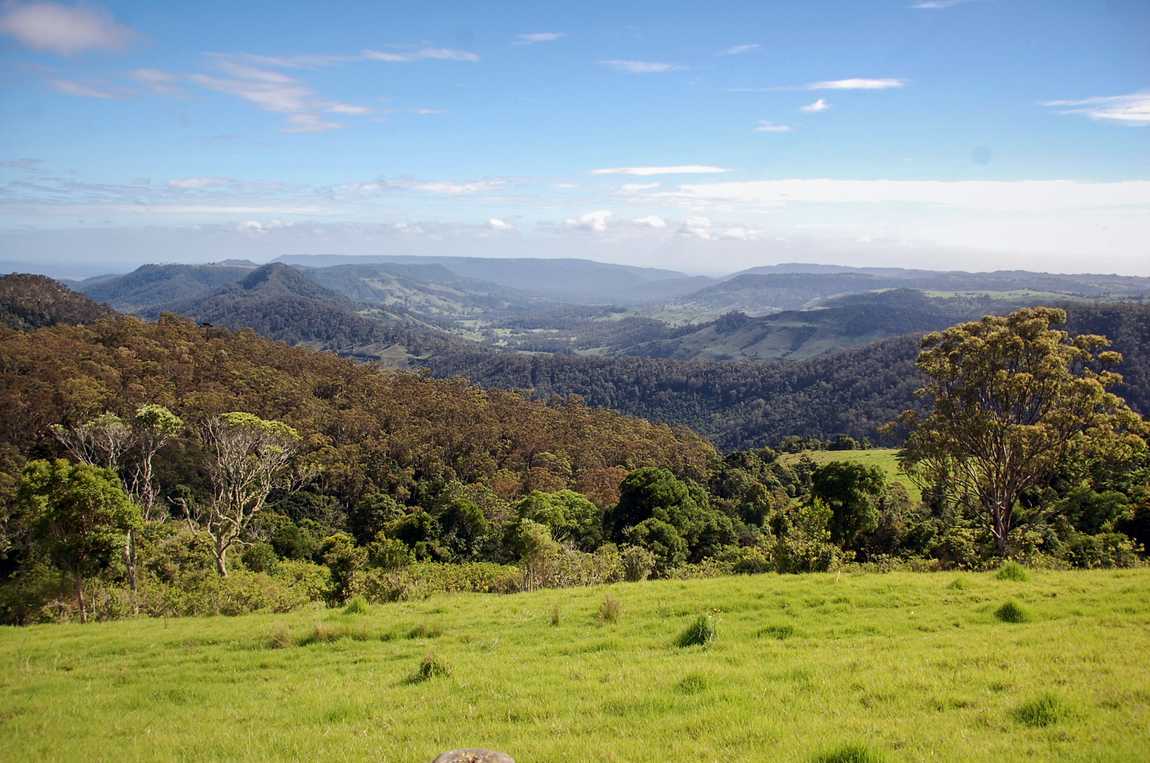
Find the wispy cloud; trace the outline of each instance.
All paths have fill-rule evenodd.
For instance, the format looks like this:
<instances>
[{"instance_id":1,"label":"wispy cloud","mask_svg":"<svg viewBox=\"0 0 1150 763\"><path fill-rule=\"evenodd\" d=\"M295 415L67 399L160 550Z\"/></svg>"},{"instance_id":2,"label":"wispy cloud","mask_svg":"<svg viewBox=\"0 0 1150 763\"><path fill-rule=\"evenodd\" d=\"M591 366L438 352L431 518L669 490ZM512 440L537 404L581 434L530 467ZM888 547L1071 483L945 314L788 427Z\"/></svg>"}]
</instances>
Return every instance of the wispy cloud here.
<instances>
[{"instance_id":1,"label":"wispy cloud","mask_svg":"<svg viewBox=\"0 0 1150 763\"><path fill-rule=\"evenodd\" d=\"M761 48L761 45L757 43L753 43L749 44L741 44L732 46L720 51L718 55L733 56L745 54Z\"/></svg>"},{"instance_id":2,"label":"wispy cloud","mask_svg":"<svg viewBox=\"0 0 1150 763\"><path fill-rule=\"evenodd\" d=\"M514 42L515 45L533 45L543 43L552 42L565 37L565 33L557 32L536 32L534 33L526 33L517 35Z\"/></svg>"},{"instance_id":3,"label":"wispy cloud","mask_svg":"<svg viewBox=\"0 0 1150 763\"><path fill-rule=\"evenodd\" d=\"M779 124L764 120L758 123L754 130L755 132L768 133L788 133L793 131L793 128L787 125Z\"/></svg>"},{"instance_id":4,"label":"wispy cloud","mask_svg":"<svg viewBox=\"0 0 1150 763\"><path fill-rule=\"evenodd\" d=\"M1065 114L1081 114L1095 120L1113 122L1130 125L1150 125L1150 90L1130 94L1117 96L1092 97L1078 100L1055 100L1042 103L1046 107L1058 109Z\"/></svg>"},{"instance_id":5,"label":"wispy cloud","mask_svg":"<svg viewBox=\"0 0 1150 763\"><path fill-rule=\"evenodd\" d=\"M493 217L488 219L488 227L493 230L503 232L511 231L515 230L515 226L512 224L500 218L495 218Z\"/></svg>"},{"instance_id":6,"label":"wispy cloud","mask_svg":"<svg viewBox=\"0 0 1150 763\"><path fill-rule=\"evenodd\" d=\"M72 96L101 99L112 99L116 97L116 94L106 89L89 85L71 80L61 79L55 79L50 81L51 86L59 92Z\"/></svg>"},{"instance_id":7,"label":"wispy cloud","mask_svg":"<svg viewBox=\"0 0 1150 763\"><path fill-rule=\"evenodd\" d=\"M317 133L337 129L343 126L338 123L329 121L316 114L310 113L291 114L288 118L288 124L282 130L288 133Z\"/></svg>"},{"instance_id":8,"label":"wispy cloud","mask_svg":"<svg viewBox=\"0 0 1150 763\"><path fill-rule=\"evenodd\" d=\"M134 37L132 30L116 22L106 13L95 8L65 5L49 2L17 3L5 3L0 20L0 32L31 48L63 55L70 55L92 50L113 50L125 47Z\"/></svg>"},{"instance_id":9,"label":"wispy cloud","mask_svg":"<svg viewBox=\"0 0 1150 763\"><path fill-rule=\"evenodd\" d=\"M369 107L321 99L309 86L283 72L250 65L247 58L238 60L215 55L212 59L217 69L227 76L196 74L189 77L189 81L208 89L238 97L266 111L289 115L283 131L290 133L316 133L341 128L342 124L320 117L324 113L337 114L345 116L362 116L373 112Z\"/></svg>"},{"instance_id":10,"label":"wispy cloud","mask_svg":"<svg viewBox=\"0 0 1150 763\"><path fill-rule=\"evenodd\" d=\"M649 176L687 174L713 174L729 172L726 168L710 165L671 165L669 166L641 166L606 168L595 169L590 172L594 175L618 175Z\"/></svg>"},{"instance_id":11,"label":"wispy cloud","mask_svg":"<svg viewBox=\"0 0 1150 763\"><path fill-rule=\"evenodd\" d=\"M807 85L803 89L812 90L882 90L902 88L906 85L906 81L902 79L890 78L875 79L859 78L850 78L848 79L814 82Z\"/></svg>"},{"instance_id":12,"label":"wispy cloud","mask_svg":"<svg viewBox=\"0 0 1150 763\"><path fill-rule=\"evenodd\" d=\"M430 60L442 61L475 62L480 61L480 56L473 52L454 49L425 47L415 50L389 50L385 51L377 50L366 50L362 52L361 57L366 60L394 63L403 63Z\"/></svg>"},{"instance_id":13,"label":"wispy cloud","mask_svg":"<svg viewBox=\"0 0 1150 763\"><path fill-rule=\"evenodd\" d=\"M948 8L968 2L970 0L921 0L912 3L910 7L914 9L933 10L939 10Z\"/></svg>"},{"instance_id":14,"label":"wispy cloud","mask_svg":"<svg viewBox=\"0 0 1150 763\"><path fill-rule=\"evenodd\" d=\"M684 69L685 67L672 63L614 59L599 61L602 65L631 74L648 74L665 73Z\"/></svg>"},{"instance_id":15,"label":"wispy cloud","mask_svg":"<svg viewBox=\"0 0 1150 763\"><path fill-rule=\"evenodd\" d=\"M830 109L829 103L822 97L811 103L801 106L800 111L808 113L819 113Z\"/></svg>"},{"instance_id":16,"label":"wispy cloud","mask_svg":"<svg viewBox=\"0 0 1150 763\"><path fill-rule=\"evenodd\" d=\"M176 86L179 76L161 70L146 68L141 68L131 71L131 77L145 85L156 93L168 95L176 93L180 89Z\"/></svg>"}]
</instances>

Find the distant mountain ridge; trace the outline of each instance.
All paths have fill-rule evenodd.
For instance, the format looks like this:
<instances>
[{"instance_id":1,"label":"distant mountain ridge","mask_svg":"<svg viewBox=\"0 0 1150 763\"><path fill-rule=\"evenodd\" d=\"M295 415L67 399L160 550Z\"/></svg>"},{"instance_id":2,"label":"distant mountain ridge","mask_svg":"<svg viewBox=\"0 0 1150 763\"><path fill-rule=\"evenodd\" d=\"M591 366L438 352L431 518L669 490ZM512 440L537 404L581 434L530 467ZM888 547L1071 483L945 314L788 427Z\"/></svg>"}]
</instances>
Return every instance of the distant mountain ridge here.
<instances>
[{"instance_id":1,"label":"distant mountain ridge","mask_svg":"<svg viewBox=\"0 0 1150 763\"><path fill-rule=\"evenodd\" d=\"M0 277L0 326L21 330L27 330L59 324L85 324L115 316L115 311L88 298L45 276L29 274L10 274Z\"/></svg>"}]
</instances>

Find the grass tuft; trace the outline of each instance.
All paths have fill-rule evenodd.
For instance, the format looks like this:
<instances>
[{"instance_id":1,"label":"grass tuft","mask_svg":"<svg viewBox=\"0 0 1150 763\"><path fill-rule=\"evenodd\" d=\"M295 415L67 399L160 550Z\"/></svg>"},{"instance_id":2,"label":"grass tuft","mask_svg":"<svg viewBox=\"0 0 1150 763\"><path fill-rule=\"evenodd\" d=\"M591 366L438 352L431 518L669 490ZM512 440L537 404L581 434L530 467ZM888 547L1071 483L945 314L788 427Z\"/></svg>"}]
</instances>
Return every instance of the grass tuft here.
<instances>
[{"instance_id":1,"label":"grass tuft","mask_svg":"<svg viewBox=\"0 0 1150 763\"><path fill-rule=\"evenodd\" d=\"M293 645L294 641L288 629L284 626L280 624L273 632L268 640L268 647L274 649L280 649L289 647Z\"/></svg>"},{"instance_id":2,"label":"grass tuft","mask_svg":"<svg viewBox=\"0 0 1150 763\"><path fill-rule=\"evenodd\" d=\"M437 677L445 677L451 675L451 668L443 659L438 657L432 653L428 653L423 659L414 675L410 679L412 683L419 683L427 681Z\"/></svg>"},{"instance_id":3,"label":"grass tuft","mask_svg":"<svg viewBox=\"0 0 1150 763\"><path fill-rule=\"evenodd\" d=\"M371 634L365 627L340 624L317 623L312 630L297 640L298 645L305 646L316 644L331 643L343 640L364 641L372 640L378 637Z\"/></svg>"},{"instance_id":4,"label":"grass tuft","mask_svg":"<svg viewBox=\"0 0 1150 763\"><path fill-rule=\"evenodd\" d=\"M1058 697L1049 693L1045 693L1034 699L1026 702L1014 710L1012 714L1016 721L1023 725L1038 728L1047 727L1055 724L1070 717L1072 713L1068 705Z\"/></svg>"},{"instance_id":5,"label":"grass tuft","mask_svg":"<svg viewBox=\"0 0 1150 763\"><path fill-rule=\"evenodd\" d=\"M1029 576L1025 567L1014 561L1008 560L1001 565L995 574L996 579L1020 582L1026 581Z\"/></svg>"},{"instance_id":6,"label":"grass tuft","mask_svg":"<svg viewBox=\"0 0 1150 763\"><path fill-rule=\"evenodd\" d=\"M431 626L421 623L410 630L405 636L409 639L426 639L437 638L442 635L442 630L436 626Z\"/></svg>"},{"instance_id":7,"label":"grass tuft","mask_svg":"<svg viewBox=\"0 0 1150 763\"><path fill-rule=\"evenodd\" d=\"M759 630L756 635L759 637L767 637L779 640L785 640L794 635L795 631L794 626L787 624L773 625L767 626Z\"/></svg>"},{"instance_id":8,"label":"grass tuft","mask_svg":"<svg viewBox=\"0 0 1150 763\"><path fill-rule=\"evenodd\" d=\"M882 755L862 744L846 744L812 757L812 763L881 763L884 759Z\"/></svg>"},{"instance_id":9,"label":"grass tuft","mask_svg":"<svg viewBox=\"0 0 1150 763\"><path fill-rule=\"evenodd\" d=\"M696 695L704 692L707 688L707 682L705 677L699 674L689 674L676 684L675 692L686 695Z\"/></svg>"},{"instance_id":10,"label":"grass tuft","mask_svg":"<svg viewBox=\"0 0 1150 763\"><path fill-rule=\"evenodd\" d=\"M952 590L966 590L969 586L965 578L961 577L956 577L947 585L947 589Z\"/></svg>"},{"instance_id":11,"label":"grass tuft","mask_svg":"<svg viewBox=\"0 0 1150 763\"><path fill-rule=\"evenodd\" d=\"M622 615L622 604L608 593L605 597L598 610L597 617L600 623L616 623Z\"/></svg>"},{"instance_id":12,"label":"grass tuft","mask_svg":"<svg viewBox=\"0 0 1150 763\"><path fill-rule=\"evenodd\" d=\"M550 617L550 624L552 627L556 627L560 625L561 614L559 606L555 605L552 609Z\"/></svg>"},{"instance_id":13,"label":"grass tuft","mask_svg":"<svg viewBox=\"0 0 1150 763\"><path fill-rule=\"evenodd\" d=\"M995 617L1002 622L1011 623L1023 623L1029 620L1029 616L1024 609L1013 601L1007 601L994 612Z\"/></svg>"},{"instance_id":14,"label":"grass tuft","mask_svg":"<svg viewBox=\"0 0 1150 763\"><path fill-rule=\"evenodd\" d=\"M369 606L367 600L361 596L355 596L349 600L343 610L343 613L347 615L357 615L366 614L369 610Z\"/></svg>"},{"instance_id":15,"label":"grass tuft","mask_svg":"<svg viewBox=\"0 0 1150 763\"><path fill-rule=\"evenodd\" d=\"M717 637L716 623L710 615L704 614L699 616L680 635L677 640L677 645L681 647L696 646L710 646Z\"/></svg>"}]
</instances>

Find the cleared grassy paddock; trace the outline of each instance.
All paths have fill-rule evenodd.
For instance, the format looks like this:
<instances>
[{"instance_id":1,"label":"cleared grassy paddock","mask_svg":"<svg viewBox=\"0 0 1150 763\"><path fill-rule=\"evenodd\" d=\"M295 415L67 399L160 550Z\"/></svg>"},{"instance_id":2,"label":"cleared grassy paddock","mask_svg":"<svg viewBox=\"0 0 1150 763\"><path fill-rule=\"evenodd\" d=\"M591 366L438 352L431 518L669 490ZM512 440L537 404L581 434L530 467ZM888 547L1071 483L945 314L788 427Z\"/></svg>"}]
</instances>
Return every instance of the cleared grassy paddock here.
<instances>
[{"instance_id":1,"label":"cleared grassy paddock","mask_svg":"<svg viewBox=\"0 0 1150 763\"><path fill-rule=\"evenodd\" d=\"M888 480L898 482L904 486L912 500L921 501L921 491L899 468L897 456L898 450L891 448L872 448L863 450L809 450L794 454L782 454L782 459L792 462L796 461L802 456L808 456L817 464L823 464L834 461L844 461L878 467L883 470Z\"/></svg>"},{"instance_id":2,"label":"cleared grassy paddock","mask_svg":"<svg viewBox=\"0 0 1150 763\"><path fill-rule=\"evenodd\" d=\"M997 579L993 574L829 574L651 582L505 596L461 595L372 607L361 615L318 609L287 614L14 628L0 630L0 733L4 758L25 760L330 760L429 761L442 749L485 745L509 752L520 761L809 760L847 745L860 745L889 761L1054 760L1109 761L1146 760L1150 736L1150 569L1085 572L1030 572L1026 581ZM677 646L681 633L704 613L711 613L717 636L706 646ZM1005 622L994 614L1009 600L1026 612L1024 623ZM614 622L599 616L607 594L620 603Z\"/></svg>"}]
</instances>

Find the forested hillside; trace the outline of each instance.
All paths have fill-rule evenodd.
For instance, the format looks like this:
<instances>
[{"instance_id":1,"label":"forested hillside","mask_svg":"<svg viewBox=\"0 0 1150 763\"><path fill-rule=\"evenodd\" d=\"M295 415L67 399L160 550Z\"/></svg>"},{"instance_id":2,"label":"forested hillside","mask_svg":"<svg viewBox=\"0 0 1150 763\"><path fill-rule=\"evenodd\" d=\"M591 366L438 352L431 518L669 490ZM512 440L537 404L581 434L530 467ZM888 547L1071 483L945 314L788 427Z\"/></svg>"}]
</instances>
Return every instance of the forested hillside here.
<instances>
[{"instance_id":1,"label":"forested hillside","mask_svg":"<svg viewBox=\"0 0 1150 763\"><path fill-rule=\"evenodd\" d=\"M686 476L702 477L717 454L697 435L573 403L547 405L508 391L482 391L466 382L425 379L415 374L384 371L325 353L293 348L244 332L198 326L188 320L166 317L154 323L123 317L89 326L58 326L31 332L0 332L0 409L0 446L11 470L16 458L59 455L49 425L76 422L106 411L126 416L147 402L165 405L192 424L222 412L240 410L283 421L298 429L325 466L325 491L350 505L370 491L402 496L456 479L512 498L534 488L572 488L609 498L627 470L658 463ZM164 468L177 477L186 469L182 454L174 453Z\"/></svg>"},{"instance_id":2,"label":"forested hillside","mask_svg":"<svg viewBox=\"0 0 1150 763\"><path fill-rule=\"evenodd\" d=\"M463 375L484 386L527 389L540 396L578 394L593 404L656 420L685 424L711 438L723 450L776 443L787 434L828 438L840 433L897 445L898 432L882 433L879 428L916 403L914 391L920 385L914 362L920 344L917 335L885 340L865 347L793 363L708 362L645 358L605 358L497 353L442 354L425 362L436 376ZM1139 411L1150 411L1150 306L1142 305L1069 306L1069 330L1074 333L1093 333L1107 335L1126 358L1120 369L1126 381L1115 389Z\"/></svg>"},{"instance_id":3,"label":"forested hillside","mask_svg":"<svg viewBox=\"0 0 1150 763\"><path fill-rule=\"evenodd\" d=\"M63 323L88 323L115 315L113 311L63 286L55 280L40 275L12 274L0 277L0 326L17 329L31 329Z\"/></svg>"}]
</instances>

